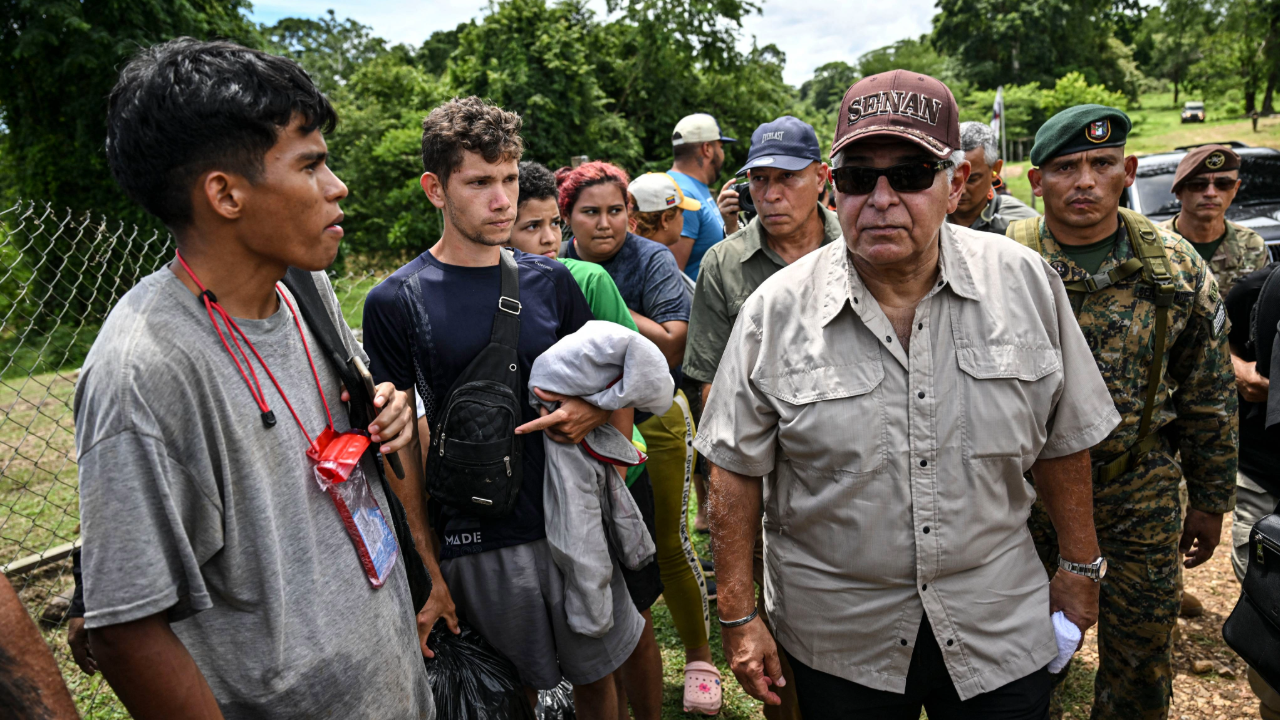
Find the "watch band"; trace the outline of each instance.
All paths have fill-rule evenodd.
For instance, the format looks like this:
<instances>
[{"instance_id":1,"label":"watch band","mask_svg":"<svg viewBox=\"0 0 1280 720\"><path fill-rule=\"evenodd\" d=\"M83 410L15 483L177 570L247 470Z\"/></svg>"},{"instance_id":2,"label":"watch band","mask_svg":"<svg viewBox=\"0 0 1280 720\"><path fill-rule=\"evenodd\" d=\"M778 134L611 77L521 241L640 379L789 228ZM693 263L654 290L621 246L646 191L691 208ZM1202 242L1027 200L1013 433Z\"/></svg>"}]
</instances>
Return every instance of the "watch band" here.
<instances>
[{"instance_id":1,"label":"watch band","mask_svg":"<svg viewBox=\"0 0 1280 720\"><path fill-rule=\"evenodd\" d=\"M1086 564L1073 562L1065 560L1062 556L1058 556L1058 564L1060 568L1069 572L1089 578L1095 582L1099 582L1105 573L1106 565L1106 560L1102 557L1097 558L1094 562Z\"/></svg>"}]
</instances>

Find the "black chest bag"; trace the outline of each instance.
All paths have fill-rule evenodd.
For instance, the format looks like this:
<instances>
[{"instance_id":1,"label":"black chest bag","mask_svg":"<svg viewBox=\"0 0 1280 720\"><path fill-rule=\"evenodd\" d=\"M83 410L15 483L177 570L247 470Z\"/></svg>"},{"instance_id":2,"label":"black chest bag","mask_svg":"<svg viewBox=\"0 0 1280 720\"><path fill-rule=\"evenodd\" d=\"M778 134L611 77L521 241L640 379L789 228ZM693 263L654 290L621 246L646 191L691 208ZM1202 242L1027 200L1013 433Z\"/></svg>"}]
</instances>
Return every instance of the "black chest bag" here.
<instances>
[{"instance_id":1,"label":"black chest bag","mask_svg":"<svg viewBox=\"0 0 1280 720\"><path fill-rule=\"evenodd\" d=\"M520 329L519 275L517 265L511 252L502 250L500 263L501 295L494 317L490 343L477 355L452 385L430 422L431 435L426 468L426 487L433 500L481 518L502 518L512 513L522 482L522 439L514 434L521 419L519 361L517 351Z\"/></svg>"}]
</instances>

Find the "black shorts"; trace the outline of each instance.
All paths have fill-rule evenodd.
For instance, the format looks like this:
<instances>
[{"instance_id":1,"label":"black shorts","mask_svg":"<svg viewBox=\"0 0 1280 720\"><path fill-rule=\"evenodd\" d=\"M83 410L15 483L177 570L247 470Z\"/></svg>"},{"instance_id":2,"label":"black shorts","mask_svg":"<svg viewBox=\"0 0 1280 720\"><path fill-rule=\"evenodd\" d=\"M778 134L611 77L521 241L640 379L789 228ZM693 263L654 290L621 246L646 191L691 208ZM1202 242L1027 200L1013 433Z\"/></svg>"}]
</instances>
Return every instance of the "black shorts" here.
<instances>
[{"instance_id":1,"label":"black shorts","mask_svg":"<svg viewBox=\"0 0 1280 720\"><path fill-rule=\"evenodd\" d=\"M642 613L650 608L662 594L664 589L656 556L653 561L636 571L629 570L625 566L621 568L629 593L638 611ZM629 489L638 506L646 526L652 537L656 537L655 522L655 507L652 483L646 468Z\"/></svg>"},{"instance_id":2,"label":"black shorts","mask_svg":"<svg viewBox=\"0 0 1280 720\"><path fill-rule=\"evenodd\" d=\"M886 720L918 720L923 706L931 720L1048 720L1054 678L1045 667L989 692L961 701L945 666L942 654L926 616L919 629L903 694L874 689L805 666L787 653L795 677L798 702L803 717L833 719L876 718Z\"/></svg>"}]
</instances>

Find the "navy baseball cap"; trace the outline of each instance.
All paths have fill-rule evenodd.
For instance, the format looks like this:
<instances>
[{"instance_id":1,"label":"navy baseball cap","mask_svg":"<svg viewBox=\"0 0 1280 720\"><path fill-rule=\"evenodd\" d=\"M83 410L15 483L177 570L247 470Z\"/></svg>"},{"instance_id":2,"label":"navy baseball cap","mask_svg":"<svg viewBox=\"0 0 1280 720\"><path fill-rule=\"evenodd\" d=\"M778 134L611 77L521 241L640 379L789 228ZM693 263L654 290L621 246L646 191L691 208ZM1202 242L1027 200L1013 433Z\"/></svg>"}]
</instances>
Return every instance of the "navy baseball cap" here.
<instances>
[{"instance_id":1,"label":"navy baseball cap","mask_svg":"<svg viewBox=\"0 0 1280 720\"><path fill-rule=\"evenodd\" d=\"M737 176L745 175L750 169L772 167L792 171L803 169L814 162L822 162L820 146L814 128L807 123L792 116L784 116L773 121L761 125L753 132L747 163L738 171Z\"/></svg>"}]
</instances>

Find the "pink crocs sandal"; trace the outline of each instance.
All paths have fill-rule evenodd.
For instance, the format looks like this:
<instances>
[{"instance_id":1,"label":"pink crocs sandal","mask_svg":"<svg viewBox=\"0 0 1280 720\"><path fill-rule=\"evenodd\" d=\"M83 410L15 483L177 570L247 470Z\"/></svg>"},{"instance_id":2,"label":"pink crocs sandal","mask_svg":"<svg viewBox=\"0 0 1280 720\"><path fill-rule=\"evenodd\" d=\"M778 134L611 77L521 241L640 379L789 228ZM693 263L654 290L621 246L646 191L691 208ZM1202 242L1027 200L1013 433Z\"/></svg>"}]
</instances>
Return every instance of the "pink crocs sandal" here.
<instances>
[{"instance_id":1,"label":"pink crocs sandal","mask_svg":"<svg viewBox=\"0 0 1280 720\"><path fill-rule=\"evenodd\" d=\"M685 682L683 704L684 712L696 712L710 716L716 716L721 709L722 701L721 674L714 665L701 661L695 661L687 664L684 669Z\"/></svg>"}]
</instances>

